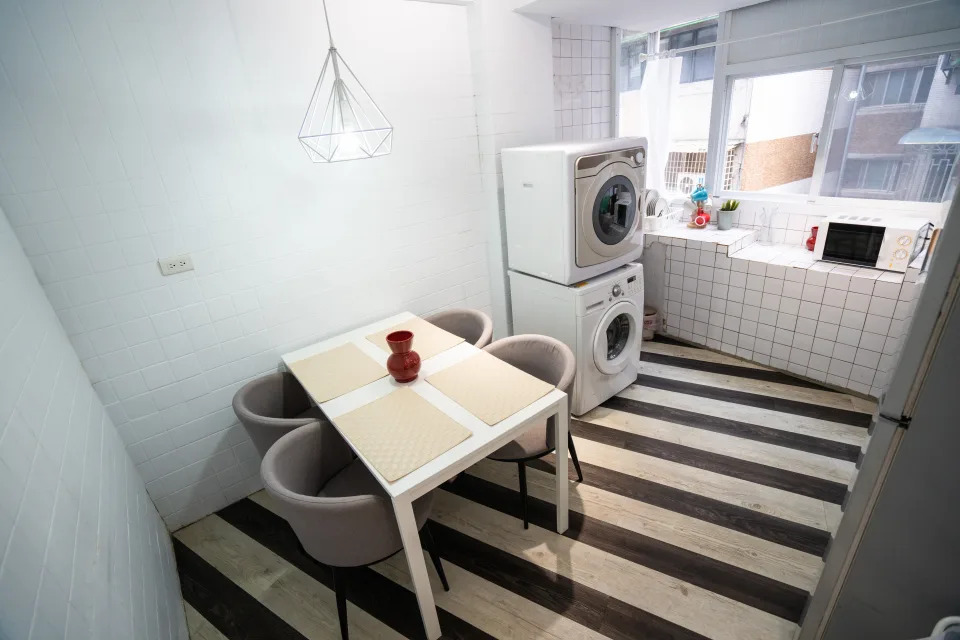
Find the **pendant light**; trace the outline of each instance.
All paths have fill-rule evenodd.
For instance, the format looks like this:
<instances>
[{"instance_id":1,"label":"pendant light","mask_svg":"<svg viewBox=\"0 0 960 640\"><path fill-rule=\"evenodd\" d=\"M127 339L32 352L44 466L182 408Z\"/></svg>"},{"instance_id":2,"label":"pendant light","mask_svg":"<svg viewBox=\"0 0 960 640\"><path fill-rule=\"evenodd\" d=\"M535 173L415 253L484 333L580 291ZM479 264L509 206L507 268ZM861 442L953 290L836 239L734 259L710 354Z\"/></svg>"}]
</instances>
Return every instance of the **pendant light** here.
<instances>
[{"instance_id":1,"label":"pendant light","mask_svg":"<svg viewBox=\"0 0 960 640\"><path fill-rule=\"evenodd\" d=\"M353 73L334 45L326 5L326 0L322 0L324 16L328 32L330 46L298 137L312 161L325 163L374 157L389 154L391 150L393 128Z\"/></svg>"}]
</instances>

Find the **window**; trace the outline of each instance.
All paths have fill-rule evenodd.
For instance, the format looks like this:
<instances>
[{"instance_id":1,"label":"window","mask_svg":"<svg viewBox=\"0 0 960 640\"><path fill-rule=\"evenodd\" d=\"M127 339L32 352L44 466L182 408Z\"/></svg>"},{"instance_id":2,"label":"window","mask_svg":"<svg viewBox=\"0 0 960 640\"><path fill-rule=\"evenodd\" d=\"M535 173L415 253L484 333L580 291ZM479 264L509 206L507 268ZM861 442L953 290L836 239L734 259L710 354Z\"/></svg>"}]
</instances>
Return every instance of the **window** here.
<instances>
[{"instance_id":1,"label":"window","mask_svg":"<svg viewBox=\"0 0 960 640\"><path fill-rule=\"evenodd\" d=\"M850 158L842 178L842 189L881 191L891 192L896 190L897 178L901 168L901 161L897 159L888 159L878 158L868 159Z\"/></svg>"},{"instance_id":2,"label":"window","mask_svg":"<svg viewBox=\"0 0 960 640\"><path fill-rule=\"evenodd\" d=\"M957 182L957 156L960 149L960 97L956 92L957 76L936 73L955 54L931 55L845 66L842 72L839 95L830 129L830 138L819 195L831 197L848 197L938 203L951 198Z\"/></svg>"},{"instance_id":3,"label":"window","mask_svg":"<svg viewBox=\"0 0 960 640\"><path fill-rule=\"evenodd\" d=\"M648 39L647 34L624 31L621 38L620 49L619 78L619 87L624 91L639 90L641 85L645 63L642 58L648 53Z\"/></svg>"},{"instance_id":4,"label":"window","mask_svg":"<svg viewBox=\"0 0 960 640\"><path fill-rule=\"evenodd\" d=\"M712 19L691 24L674 27L660 32L660 51L679 49L717 42L717 19ZM714 76L715 46L700 49L679 54L683 61L680 82L687 83L712 80Z\"/></svg>"},{"instance_id":5,"label":"window","mask_svg":"<svg viewBox=\"0 0 960 640\"><path fill-rule=\"evenodd\" d=\"M735 79L732 87L725 145L724 190L806 194L810 191L815 166L817 144L824 117L833 70L828 68L782 74Z\"/></svg>"},{"instance_id":6,"label":"window","mask_svg":"<svg viewBox=\"0 0 960 640\"><path fill-rule=\"evenodd\" d=\"M821 197L940 203L951 199L960 179L960 95L958 89L960 53L931 54L771 75L735 78L727 83L727 118L721 141L724 145L715 176L724 191L793 194L812 198ZM832 99L829 92L836 82L837 95ZM833 112L825 127L827 112Z\"/></svg>"},{"instance_id":7,"label":"window","mask_svg":"<svg viewBox=\"0 0 960 640\"><path fill-rule=\"evenodd\" d=\"M646 136L651 152L648 156L648 187L657 189L668 196L677 197L689 195L698 184L706 184L707 147L713 90L714 46L681 53L671 58L653 56L650 50L658 42L660 51L713 43L717 37L717 20L712 18L662 30L659 35L624 32L621 37L618 136Z\"/></svg>"},{"instance_id":8,"label":"window","mask_svg":"<svg viewBox=\"0 0 960 640\"><path fill-rule=\"evenodd\" d=\"M862 107L903 104L921 104L926 102L931 86L935 70L933 65L922 67L914 66L907 68L884 71L869 72L864 75L862 86L863 98Z\"/></svg>"}]
</instances>

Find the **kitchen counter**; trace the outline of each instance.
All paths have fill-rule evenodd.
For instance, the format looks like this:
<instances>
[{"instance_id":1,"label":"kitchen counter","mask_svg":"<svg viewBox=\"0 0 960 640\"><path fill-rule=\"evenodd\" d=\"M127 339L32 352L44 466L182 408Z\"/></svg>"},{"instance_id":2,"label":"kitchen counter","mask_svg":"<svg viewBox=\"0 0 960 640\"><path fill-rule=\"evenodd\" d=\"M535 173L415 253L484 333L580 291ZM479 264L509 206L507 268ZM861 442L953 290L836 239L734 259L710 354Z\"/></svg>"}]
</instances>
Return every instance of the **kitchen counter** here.
<instances>
[{"instance_id":1,"label":"kitchen counter","mask_svg":"<svg viewBox=\"0 0 960 640\"><path fill-rule=\"evenodd\" d=\"M910 322L914 304L924 280L921 270L922 256L914 262L905 274L813 260L813 254L802 245L762 245L756 242L757 230L746 228L719 231L714 228L692 229L680 224L670 228L646 233L645 245L661 244L666 248L644 253L645 277L649 300L662 304L663 333L834 386L877 397L883 392L897 358L903 333Z\"/></svg>"}]
</instances>

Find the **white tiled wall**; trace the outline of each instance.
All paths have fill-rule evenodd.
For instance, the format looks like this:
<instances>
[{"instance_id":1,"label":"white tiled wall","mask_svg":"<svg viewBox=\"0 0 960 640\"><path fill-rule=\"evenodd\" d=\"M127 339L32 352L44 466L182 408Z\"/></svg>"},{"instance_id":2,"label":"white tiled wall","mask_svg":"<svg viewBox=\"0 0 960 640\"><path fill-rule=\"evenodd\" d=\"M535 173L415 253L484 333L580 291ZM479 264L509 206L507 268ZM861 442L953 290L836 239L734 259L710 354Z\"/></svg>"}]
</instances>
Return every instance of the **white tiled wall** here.
<instances>
[{"instance_id":1,"label":"white tiled wall","mask_svg":"<svg viewBox=\"0 0 960 640\"><path fill-rule=\"evenodd\" d=\"M741 201L740 205L733 215L733 223L736 228L745 228L760 229L762 217L765 212L769 216L770 240L774 245L803 246L811 234L811 227L820 225L827 215L812 215L808 213L809 207L802 203L768 203L760 201ZM712 223L718 214L714 213ZM722 204L721 200L715 204Z\"/></svg>"},{"instance_id":2,"label":"white tiled wall","mask_svg":"<svg viewBox=\"0 0 960 640\"><path fill-rule=\"evenodd\" d=\"M244 381L276 368L281 352L403 309L423 313L454 305L488 309L487 216L481 209L481 173L466 9L454 6L390 0L362 0L328 3L337 47L396 129L392 156L330 165L312 165L295 138L328 46L319 2L260 3L51 0L39 2L0 1L0 201L73 344L168 526L178 527L259 488L259 459L231 410L231 397ZM197 270L161 278L156 259L189 252ZM550 61L548 30L542 51L546 83Z\"/></svg>"},{"instance_id":3,"label":"white tiled wall","mask_svg":"<svg viewBox=\"0 0 960 640\"><path fill-rule=\"evenodd\" d=\"M901 338L912 316L914 303L925 276L913 268L906 275L818 262L808 268L762 260L748 260L728 255L725 245L680 238L662 238L655 240L666 244L664 332L670 335L829 384L878 397L886 385L898 355Z\"/></svg>"},{"instance_id":4,"label":"white tiled wall","mask_svg":"<svg viewBox=\"0 0 960 640\"><path fill-rule=\"evenodd\" d=\"M588 140L606 138L613 136L611 120L611 28L602 26L568 24L552 19L555 135L557 140Z\"/></svg>"},{"instance_id":5,"label":"white tiled wall","mask_svg":"<svg viewBox=\"0 0 960 640\"><path fill-rule=\"evenodd\" d=\"M0 461L0 638L11 640L73 638L125 638L150 639L187 638L178 580L167 531L99 398L94 392L73 349L4 216L0 210Z\"/></svg>"},{"instance_id":6,"label":"white tiled wall","mask_svg":"<svg viewBox=\"0 0 960 640\"><path fill-rule=\"evenodd\" d=\"M494 313L494 337L510 335L509 285L507 281L506 238L501 227L504 213L502 168L500 152L503 148L553 141L551 29L539 19L516 11L526 0L500 0L496 2L475 2L469 4L468 16L482 184L481 207L489 225L490 240L488 250L491 279L491 302Z\"/></svg>"}]
</instances>

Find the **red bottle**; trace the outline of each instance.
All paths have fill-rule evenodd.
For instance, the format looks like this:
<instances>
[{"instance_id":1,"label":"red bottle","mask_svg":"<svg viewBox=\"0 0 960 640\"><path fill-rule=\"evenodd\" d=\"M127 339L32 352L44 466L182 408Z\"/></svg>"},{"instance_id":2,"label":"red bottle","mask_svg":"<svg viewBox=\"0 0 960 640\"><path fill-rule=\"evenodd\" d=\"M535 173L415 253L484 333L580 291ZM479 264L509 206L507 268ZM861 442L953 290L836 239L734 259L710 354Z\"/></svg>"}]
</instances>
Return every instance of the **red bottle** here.
<instances>
[{"instance_id":1,"label":"red bottle","mask_svg":"<svg viewBox=\"0 0 960 640\"><path fill-rule=\"evenodd\" d=\"M811 229L811 235L806 241L806 246L809 251L814 251L816 243L817 236L818 230L818 226L813 226Z\"/></svg>"},{"instance_id":2,"label":"red bottle","mask_svg":"<svg viewBox=\"0 0 960 640\"><path fill-rule=\"evenodd\" d=\"M418 353L412 350L413 332L406 330L391 332L385 337L392 353L388 358L386 364L388 372L393 376L396 381L401 383L410 382L416 379L421 366L421 359Z\"/></svg>"}]
</instances>

